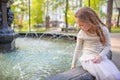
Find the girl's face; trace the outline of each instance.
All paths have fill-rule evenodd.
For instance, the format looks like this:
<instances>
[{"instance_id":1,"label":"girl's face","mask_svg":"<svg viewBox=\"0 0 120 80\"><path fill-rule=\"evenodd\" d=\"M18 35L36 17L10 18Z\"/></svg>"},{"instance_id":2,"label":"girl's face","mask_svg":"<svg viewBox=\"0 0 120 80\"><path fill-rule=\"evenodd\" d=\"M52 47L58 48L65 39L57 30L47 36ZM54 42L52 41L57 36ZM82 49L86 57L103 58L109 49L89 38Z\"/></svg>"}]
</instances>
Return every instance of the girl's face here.
<instances>
[{"instance_id":1,"label":"girl's face","mask_svg":"<svg viewBox=\"0 0 120 80\"><path fill-rule=\"evenodd\" d=\"M90 29L90 25L87 24L87 23L80 21L80 19L79 18L75 18L76 23L79 25L80 29L81 29L86 32Z\"/></svg>"}]
</instances>

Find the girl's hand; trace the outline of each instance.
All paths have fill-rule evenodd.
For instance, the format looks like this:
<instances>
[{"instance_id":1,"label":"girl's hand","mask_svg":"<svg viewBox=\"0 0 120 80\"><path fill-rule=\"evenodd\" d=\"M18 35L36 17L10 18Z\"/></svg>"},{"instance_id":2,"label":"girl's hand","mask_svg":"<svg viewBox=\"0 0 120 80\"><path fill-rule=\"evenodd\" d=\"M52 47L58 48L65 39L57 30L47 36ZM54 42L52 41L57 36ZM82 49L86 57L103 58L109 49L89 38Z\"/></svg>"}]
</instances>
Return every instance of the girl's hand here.
<instances>
[{"instance_id":1,"label":"girl's hand","mask_svg":"<svg viewBox=\"0 0 120 80\"><path fill-rule=\"evenodd\" d=\"M76 66L74 65L72 65L71 68L72 69L76 68Z\"/></svg>"},{"instance_id":2,"label":"girl's hand","mask_svg":"<svg viewBox=\"0 0 120 80\"><path fill-rule=\"evenodd\" d=\"M95 63L100 63L102 59L103 58L99 55L98 55L92 60L94 64Z\"/></svg>"}]
</instances>

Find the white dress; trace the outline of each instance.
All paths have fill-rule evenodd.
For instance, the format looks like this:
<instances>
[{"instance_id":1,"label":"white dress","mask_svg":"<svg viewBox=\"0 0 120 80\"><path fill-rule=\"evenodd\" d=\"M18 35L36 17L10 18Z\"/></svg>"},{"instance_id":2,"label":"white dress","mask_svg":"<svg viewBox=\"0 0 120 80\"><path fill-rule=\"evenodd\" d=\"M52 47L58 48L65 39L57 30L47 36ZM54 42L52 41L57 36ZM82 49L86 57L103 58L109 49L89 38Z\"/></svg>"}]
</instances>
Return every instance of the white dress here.
<instances>
[{"instance_id":1,"label":"white dress","mask_svg":"<svg viewBox=\"0 0 120 80\"><path fill-rule=\"evenodd\" d=\"M102 27L102 29L106 39L106 43L105 46L102 45L97 34L94 34L86 33L82 30L79 31L77 38L77 42L73 57L72 64L72 65L76 65L76 63L78 60L79 59L81 63L82 67L94 76L96 77L96 80L120 80L120 72L112 61L107 58L106 55L109 52L110 48L110 37L108 29L106 27ZM98 64L92 62L92 58L93 60L95 56L98 55L98 54L102 56L102 61Z\"/></svg>"}]
</instances>

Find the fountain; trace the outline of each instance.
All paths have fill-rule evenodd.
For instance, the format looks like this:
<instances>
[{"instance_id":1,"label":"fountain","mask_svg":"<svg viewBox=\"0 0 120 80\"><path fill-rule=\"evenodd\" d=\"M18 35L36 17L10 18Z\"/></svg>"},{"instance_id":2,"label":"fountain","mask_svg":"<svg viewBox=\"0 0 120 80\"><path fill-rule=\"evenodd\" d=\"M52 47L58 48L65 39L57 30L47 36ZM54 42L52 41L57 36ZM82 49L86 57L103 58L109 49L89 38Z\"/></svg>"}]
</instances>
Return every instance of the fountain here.
<instances>
[{"instance_id":1,"label":"fountain","mask_svg":"<svg viewBox=\"0 0 120 80\"><path fill-rule=\"evenodd\" d=\"M13 14L10 9L11 8L7 8L7 4L8 0L0 0L0 53L6 52L6 54L0 54L0 80L39 80L55 74L60 73L70 68L71 60L74 47L74 42L62 41L56 41L58 40L52 41L53 40L48 41L37 38L18 38L15 40L14 40L17 36L17 34L12 30L11 29L11 24L13 20ZM19 48L15 50L17 51L9 52L15 49L15 41L16 43L16 47L18 47ZM67 61L64 60L68 59L67 60ZM64 68L63 66L64 64ZM68 50L70 51L67 51ZM65 65L66 64L68 65Z\"/></svg>"},{"instance_id":2,"label":"fountain","mask_svg":"<svg viewBox=\"0 0 120 80\"><path fill-rule=\"evenodd\" d=\"M14 18L14 16L9 6L7 9L7 2L10 0L0 0L0 52L7 52L15 50L15 43L14 39L17 38L18 34L14 32L11 28L11 24Z\"/></svg>"},{"instance_id":3,"label":"fountain","mask_svg":"<svg viewBox=\"0 0 120 80\"><path fill-rule=\"evenodd\" d=\"M35 38L31 38L29 37L25 38L20 37L16 39L16 46L18 49L16 51L12 52L6 52L10 54L0 54L0 80L41 80L50 76L55 75L59 73L63 72L70 69L72 57L73 51L74 53L75 42L66 40L59 39L61 40L55 39L51 39L41 38L43 39Z\"/></svg>"},{"instance_id":4,"label":"fountain","mask_svg":"<svg viewBox=\"0 0 120 80\"><path fill-rule=\"evenodd\" d=\"M69 39L70 39L77 37L73 35L55 34L50 33L51 36L53 37L48 40L42 38L44 37L42 36L49 35L49 33L45 33L45 34L39 36L41 37L39 39L37 34L36 38L28 38L26 34L24 38L17 38L16 41L16 47L18 47L18 48L15 52L11 52L10 54L0 54L0 80L41 80L48 77L65 71L70 69L71 64L72 56L75 46L75 42L66 40L62 41L59 39L65 36L66 37ZM8 0L1 0L0 5L0 44L0 51L3 52L10 53L8 51L14 50L15 49L15 45L13 46L14 42L15 43L14 39L17 37L13 30L12 31L10 27L12 20L13 22L13 15L10 10L10 8L9 7L7 11L6 4ZM50 80L59 80L57 79L53 79L53 78ZM60 80L68 80L66 79L61 79L60 77ZM54 38L58 38L56 40L52 39ZM74 74L75 76L76 78L76 74ZM49 77L48 79L45 80L49 80ZM57 75L58 79L60 76L58 77ZM11 14L6 14L9 13ZM63 75L62 77L64 78ZM70 79L73 80L75 79ZM77 70L79 70L78 68ZM82 68L81 70L83 70ZM74 77L73 75L72 77Z\"/></svg>"}]
</instances>

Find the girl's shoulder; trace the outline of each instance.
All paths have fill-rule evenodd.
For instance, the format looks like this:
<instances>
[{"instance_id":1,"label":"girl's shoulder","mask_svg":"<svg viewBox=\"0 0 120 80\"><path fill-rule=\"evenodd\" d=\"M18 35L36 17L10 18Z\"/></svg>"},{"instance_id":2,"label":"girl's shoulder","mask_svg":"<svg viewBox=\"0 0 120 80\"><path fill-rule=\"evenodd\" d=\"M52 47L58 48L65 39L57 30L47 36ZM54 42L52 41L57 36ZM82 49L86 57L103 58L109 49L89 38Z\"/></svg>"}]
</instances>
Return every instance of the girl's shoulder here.
<instances>
[{"instance_id":1,"label":"girl's shoulder","mask_svg":"<svg viewBox=\"0 0 120 80\"><path fill-rule=\"evenodd\" d=\"M85 34L83 30L80 30L77 35L77 38L82 38L84 35Z\"/></svg>"},{"instance_id":2,"label":"girl's shoulder","mask_svg":"<svg viewBox=\"0 0 120 80\"><path fill-rule=\"evenodd\" d=\"M95 34L91 34L87 33L82 30L80 30L77 36L77 38L88 39L98 36Z\"/></svg>"},{"instance_id":3,"label":"girl's shoulder","mask_svg":"<svg viewBox=\"0 0 120 80\"><path fill-rule=\"evenodd\" d=\"M82 30L79 31L77 36L81 36L85 34L86 33Z\"/></svg>"},{"instance_id":4,"label":"girl's shoulder","mask_svg":"<svg viewBox=\"0 0 120 80\"><path fill-rule=\"evenodd\" d=\"M101 27L104 35L109 35L109 31L107 27L105 26L103 26Z\"/></svg>"},{"instance_id":5,"label":"girl's shoulder","mask_svg":"<svg viewBox=\"0 0 120 80\"><path fill-rule=\"evenodd\" d=\"M109 32L108 28L105 26L100 27L102 28L103 32Z\"/></svg>"}]
</instances>

